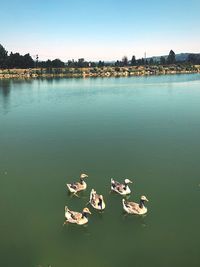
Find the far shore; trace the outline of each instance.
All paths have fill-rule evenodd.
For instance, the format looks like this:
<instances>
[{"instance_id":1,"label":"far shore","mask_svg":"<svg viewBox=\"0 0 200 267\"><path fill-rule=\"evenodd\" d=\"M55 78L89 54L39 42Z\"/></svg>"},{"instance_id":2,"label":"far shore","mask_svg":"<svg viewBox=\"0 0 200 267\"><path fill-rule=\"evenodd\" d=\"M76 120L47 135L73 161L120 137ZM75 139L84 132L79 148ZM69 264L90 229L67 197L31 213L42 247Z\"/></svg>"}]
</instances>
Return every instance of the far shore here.
<instances>
[{"instance_id":1,"label":"far shore","mask_svg":"<svg viewBox=\"0 0 200 267\"><path fill-rule=\"evenodd\" d=\"M200 73L200 65L180 65L167 65L137 66L117 67L113 66L101 67L79 68L71 68L67 67L63 68L42 68L20 69L0 69L0 79L26 78L36 78L41 77L45 78L56 77L81 78L90 77L118 77L141 76L159 75L174 74L183 74L196 73Z\"/></svg>"}]
</instances>

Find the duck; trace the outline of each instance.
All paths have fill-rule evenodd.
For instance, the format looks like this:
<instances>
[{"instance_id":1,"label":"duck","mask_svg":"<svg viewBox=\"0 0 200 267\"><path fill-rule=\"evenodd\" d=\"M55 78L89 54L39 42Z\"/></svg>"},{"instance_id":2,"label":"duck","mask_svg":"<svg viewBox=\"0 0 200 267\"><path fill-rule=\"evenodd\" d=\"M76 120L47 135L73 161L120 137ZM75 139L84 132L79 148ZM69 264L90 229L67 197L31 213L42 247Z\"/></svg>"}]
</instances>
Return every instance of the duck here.
<instances>
[{"instance_id":1,"label":"duck","mask_svg":"<svg viewBox=\"0 0 200 267\"><path fill-rule=\"evenodd\" d=\"M131 191L128 185L130 183L132 183L132 181L128 179L125 179L123 184L121 184L113 179L111 177L111 190L116 192L120 194L121 195L126 195L131 193Z\"/></svg>"},{"instance_id":2,"label":"duck","mask_svg":"<svg viewBox=\"0 0 200 267\"><path fill-rule=\"evenodd\" d=\"M90 195L90 200L89 202L94 209L100 210L104 210L106 205L105 204L104 200L102 195L97 194L95 190L93 189L92 188Z\"/></svg>"},{"instance_id":3,"label":"duck","mask_svg":"<svg viewBox=\"0 0 200 267\"><path fill-rule=\"evenodd\" d=\"M149 201L148 200L144 195L140 197L140 201L139 205L138 203L126 201L125 199L122 200L123 206L123 208L127 213L132 214L143 215L147 213L147 209L144 204L144 203Z\"/></svg>"},{"instance_id":4,"label":"duck","mask_svg":"<svg viewBox=\"0 0 200 267\"><path fill-rule=\"evenodd\" d=\"M68 188L70 192L75 194L80 191L85 190L87 187L87 185L85 181L83 180L88 177L88 175L83 173L80 176L80 182L75 182L70 184L66 184L66 185Z\"/></svg>"},{"instance_id":5,"label":"duck","mask_svg":"<svg viewBox=\"0 0 200 267\"><path fill-rule=\"evenodd\" d=\"M74 224L83 225L87 223L88 221L88 214L91 214L90 210L88 208L84 208L82 212L78 212L70 210L66 205L65 207L65 216L66 220L63 225L67 224L65 223L70 223Z\"/></svg>"}]
</instances>

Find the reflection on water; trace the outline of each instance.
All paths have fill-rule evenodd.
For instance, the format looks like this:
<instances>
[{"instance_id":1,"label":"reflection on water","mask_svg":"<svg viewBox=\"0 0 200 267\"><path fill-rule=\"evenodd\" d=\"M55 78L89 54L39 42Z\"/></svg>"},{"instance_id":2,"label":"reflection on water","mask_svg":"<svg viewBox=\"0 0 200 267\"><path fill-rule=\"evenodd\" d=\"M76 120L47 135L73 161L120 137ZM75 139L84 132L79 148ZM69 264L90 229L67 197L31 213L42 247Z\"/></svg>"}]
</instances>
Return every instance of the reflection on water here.
<instances>
[{"instance_id":1,"label":"reflection on water","mask_svg":"<svg viewBox=\"0 0 200 267\"><path fill-rule=\"evenodd\" d=\"M10 93L11 83L13 81L9 80L0 80L0 93L2 93L3 97L7 98L8 97Z\"/></svg>"},{"instance_id":2,"label":"reflection on water","mask_svg":"<svg viewBox=\"0 0 200 267\"><path fill-rule=\"evenodd\" d=\"M2 79L4 80L0 80L0 105L3 109L5 113L8 111L9 105L9 98L11 90L11 86L12 80L6 80ZM0 107L0 111L1 111L1 107ZM2 94L2 98L1 96Z\"/></svg>"},{"instance_id":3,"label":"reflection on water","mask_svg":"<svg viewBox=\"0 0 200 267\"><path fill-rule=\"evenodd\" d=\"M4 79L0 80L0 110L1 112L1 107L4 114L8 113L10 108L10 97L12 93L12 91L13 87L16 92L16 90L18 91L17 94L23 88L31 85L34 81L33 79Z\"/></svg>"}]
</instances>

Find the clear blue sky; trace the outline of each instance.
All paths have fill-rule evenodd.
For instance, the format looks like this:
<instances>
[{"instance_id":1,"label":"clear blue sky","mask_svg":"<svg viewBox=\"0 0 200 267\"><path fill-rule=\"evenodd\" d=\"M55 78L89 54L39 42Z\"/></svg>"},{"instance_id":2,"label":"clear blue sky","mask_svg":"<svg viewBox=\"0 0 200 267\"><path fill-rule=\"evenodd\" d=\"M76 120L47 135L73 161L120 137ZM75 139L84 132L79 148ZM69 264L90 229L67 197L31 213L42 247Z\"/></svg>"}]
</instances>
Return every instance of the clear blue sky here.
<instances>
[{"instance_id":1,"label":"clear blue sky","mask_svg":"<svg viewBox=\"0 0 200 267\"><path fill-rule=\"evenodd\" d=\"M55 58L59 58L65 61L72 58L76 59L82 57L88 60L113 60L120 59L125 55L130 58L133 54L138 58L144 56L145 50L148 56L168 54L171 48L177 53L182 52L200 52L200 0L168 0L164 1L158 0L114 0L77 0L73 1L63 0L58 1L54 0L43 1L41 0L8 0L0 2L0 43L10 52L19 52L23 54L30 52L31 56L39 54L40 59Z\"/></svg>"}]
</instances>

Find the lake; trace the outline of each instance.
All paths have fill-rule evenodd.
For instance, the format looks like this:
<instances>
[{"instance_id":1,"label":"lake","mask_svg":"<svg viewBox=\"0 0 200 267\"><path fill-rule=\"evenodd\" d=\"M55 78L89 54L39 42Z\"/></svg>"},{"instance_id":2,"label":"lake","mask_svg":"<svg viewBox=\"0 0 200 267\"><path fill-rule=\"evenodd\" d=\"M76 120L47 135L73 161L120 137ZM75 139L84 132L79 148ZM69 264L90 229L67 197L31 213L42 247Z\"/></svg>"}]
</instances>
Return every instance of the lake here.
<instances>
[{"instance_id":1,"label":"lake","mask_svg":"<svg viewBox=\"0 0 200 267\"><path fill-rule=\"evenodd\" d=\"M119 267L124 266L147 267L195 267L200 265L200 210L198 206L200 199L200 74L121 78L70 79L0 80L0 210L1 214L0 225L0 266L5 267L91 267ZM141 195L145 195L150 200L147 204L148 213L143 217L127 215L122 210L122 196L110 192L110 178L123 181L126 177L134 181L130 186L132 192L129 199L138 202ZM100 214L90 207L89 223L85 226L71 225L63 226L65 205L74 210L81 211L88 201L91 188L103 194L106 202L106 210ZM78 180L81 172L89 174L87 179L88 189L77 196L69 196L65 183Z\"/></svg>"}]
</instances>

